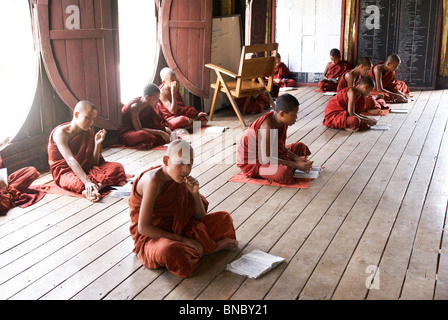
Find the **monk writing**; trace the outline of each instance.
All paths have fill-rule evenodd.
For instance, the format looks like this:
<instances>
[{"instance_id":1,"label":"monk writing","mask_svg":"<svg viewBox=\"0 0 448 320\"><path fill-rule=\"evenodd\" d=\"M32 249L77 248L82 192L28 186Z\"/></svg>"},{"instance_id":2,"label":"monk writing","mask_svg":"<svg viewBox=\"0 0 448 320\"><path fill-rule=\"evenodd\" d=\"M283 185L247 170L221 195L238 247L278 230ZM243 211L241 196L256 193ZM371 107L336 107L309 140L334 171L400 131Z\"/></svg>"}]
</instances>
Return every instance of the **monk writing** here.
<instances>
[{"instance_id":1,"label":"monk writing","mask_svg":"<svg viewBox=\"0 0 448 320\"><path fill-rule=\"evenodd\" d=\"M134 251L144 266L150 269L165 267L170 272L177 276L184 278L191 277L202 256L221 250L234 248L238 245L232 219L229 213L223 212L207 213L208 202L199 192L199 182L190 175L194 159L192 146L184 140L174 140L168 147L162 166L151 168L145 171L135 180L129 201L131 225L130 232L135 244Z\"/></svg>"},{"instance_id":2,"label":"monk writing","mask_svg":"<svg viewBox=\"0 0 448 320\"><path fill-rule=\"evenodd\" d=\"M331 61L327 64L323 74L322 80L318 82L318 86L321 91L329 91L333 92L337 90L338 83L341 76L348 70L352 68L349 62L342 60L340 51L337 49L332 49L330 52L330 59Z\"/></svg>"},{"instance_id":3,"label":"monk writing","mask_svg":"<svg viewBox=\"0 0 448 320\"><path fill-rule=\"evenodd\" d=\"M50 133L48 148L48 154L50 169L54 180L57 185L70 191L81 194L90 201L95 202L100 200L100 196L99 191L107 186L116 185L126 180L126 175L122 165L114 162L105 162L101 154L102 150L102 144L106 135L106 131L102 129L95 134L91 128L97 115L97 109L93 104L87 101L79 101L75 107L72 121L58 126Z\"/></svg>"},{"instance_id":4,"label":"monk writing","mask_svg":"<svg viewBox=\"0 0 448 320\"><path fill-rule=\"evenodd\" d=\"M149 84L144 87L143 95L132 100L127 104L122 107L122 124L118 130L118 136L120 140L125 146L132 147L150 148L170 142L171 131L167 122L157 113L155 109L160 97L160 90L156 84Z\"/></svg>"},{"instance_id":5,"label":"monk writing","mask_svg":"<svg viewBox=\"0 0 448 320\"><path fill-rule=\"evenodd\" d=\"M368 75L372 67L372 64L370 59L366 57L362 57L358 59L358 64L354 69L346 71L341 77L337 88L337 92L338 92L348 87L356 86L359 82L362 77ZM386 104L384 100L384 95L380 94L376 94L378 95L370 96L365 98L366 109L370 110L370 115L381 115L381 108L386 108Z\"/></svg>"},{"instance_id":6,"label":"monk writing","mask_svg":"<svg viewBox=\"0 0 448 320\"><path fill-rule=\"evenodd\" d=\"M366 110L365 98L368 97L375 85L374 81L369 77L362 77L356 87L348 87L341 90L330 100L325 109L323 125L337 129L344 129L348 131L355 131L367 129L376 124L376 119L364 116L360 113L370 110Z\"/></svg>"},{"instance_id":7,"label":"monk writing","mask_svg":"<svg viewBox=\"0 0 448 320\"><path fill-rule=\"evenodd\" d=\"M163 68L160 73L162 83L159 88L161 89L160 100L157 106L158 113L167 121L171 130L179 128L189 129L192 128L194 121L201 121L201 126L205 126L207 123L206 113L197 111L196 109L190 106L185 106L179 91L175 73L169 68Z\"/></svg>"},{"instance_id":8,"label":"monk writing","mask_svg":"<svg viewBox=\"0 0 448 320\"><path fill-rule=\"evenodd\" d=\"M267 113L254 121L241 137L237 150L237 165L245 175L252 178L255 177L261 178L287 185L295 183L294 174L294 170L297 169L307 172L311 170L313 162L307 159L311 153L309 149L305 144L298 142L286 146L287 128L296 122L299 107L299 103L295 97L289 94L282 94L276 101L276 106L275 110Z\"/></svg>"},{"instance_id":9,"label":"monk writing","mask_svg":"<svg viewBox=\"0 0 448 320\"><path fill-rule=\"evenodd\" d=\"M290 71L286 64L281 61L281 55L277 53L276 60L276 65L273 79L273 83L274 85L272 91L272 96L277 97L279 92L280 88L287 87L296 87L297 85L294 79L292 79Z\"/></svg>"},{"instance_id":10,"label":"monk writing","mask_svg":"<svg viewBox=\"0 0 448 320\"><path fill-rule=\"evenodd\" d=\"M408 87L405 82L396 79L395 72L401 63L400 57L396 54L391 54L385 62L380 62L374 65L372 69L369 74L376 82L376 91L384 95L386 102L396 102L400 103L404 102L408 102L410 98L410 92Z\"/></svg>"}]
</instances>

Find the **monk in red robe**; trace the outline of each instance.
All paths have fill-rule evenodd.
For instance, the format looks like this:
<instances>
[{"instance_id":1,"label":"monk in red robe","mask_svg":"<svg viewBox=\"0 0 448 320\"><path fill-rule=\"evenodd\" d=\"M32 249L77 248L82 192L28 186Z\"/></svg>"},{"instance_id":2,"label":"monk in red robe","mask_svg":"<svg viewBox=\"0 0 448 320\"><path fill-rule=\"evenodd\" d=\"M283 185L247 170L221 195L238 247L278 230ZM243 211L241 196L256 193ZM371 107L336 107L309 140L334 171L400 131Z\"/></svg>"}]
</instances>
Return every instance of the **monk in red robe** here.
<instances>
[{"instance_id":1,"label":"monk in red robe","mask_svg":"<svg viewBox=\"0 0 448 320\"><path fill-rule=\"evenodd\" d=\"M348 87L356 86L361 78L368 75L372 67L372 64L370 59L366 57L362 57L358 59L358 64L354 69L346 71L341 77L337 88L337 92L338 92ZM369 113L372 115L381 115L381 109L386 109L386 103L382 94L376 94L378 95L370 96L365 98L366 109L368 110L372 109Z\"/></svg>"},{"instance_id":2,"label":"monk in red robe","mask_svg":"<svg viewBox=\"0 0 448 320\"><path fill-rule=\"evenodd\" d=\"M11 209L18 206L23 208L31 205L42 199L45 194L44 192L38 190L34 190L29 189L30 185L40 176L39 172L33 167L26 167L18 170L7 176L5 180L0 177L0 213L4 214ZM1 158L0 160L0 169L1 167Z\"/></svg>"},{"instance_id":3,"label":"monk in red robe","mask_svg":"<svg viewBox=\"0 0 448 320\"><path fill-rule=\"evenodd\" d=\"M186 106L183 102L182 98L178 89L178 83L174 72L169 68L163 68L160 73L162 83L159 87L161 91L160 100L156 108L158 112L168 123L171 130L174 130L178 128L191 129L194 121L201 121L201 126L205 126L207 123L207 114L203 112L199 112L194 108L190 106Z\"/></svg>"},{"instance_id":4,"label":"monk in red robe","mask_svg":"<svg viewBox=\"0 0 448 320\"><path fill-rule=\"evenodd\" d=\"M330 100L325 109L323 125L337 129L344 129L348 131L355 131L368 129L371 126L376 124L376 120L362 115L361 113L370 111L366 109L365 98L368 97L375 85L374 81L369 77L362 77L356 87L348 87L341 90Z\"/></svg>"},{"instance_id":5,"label":"monk in red robe","mask_svg":"<svg viewBox=\"0 0 448 320\"><path fill-rule=\"evenodd\" d=\"M395 102L399 103L408 102L410 98L410 92L408 87L405 82L396 79L395 72L401 63L400 57L396 54L391 54L385 62L380 62L374 65L372 69L369 74L376 82L376 86L375 90L372 94L380 93L384 95L386 102Z\"/></svg>"},{"instance_id":6,"label":"monk in red robe","mask_svg":"<svg viewBox=\"0 0 448 320\"><path fill-rule=\"evenodd\" d=\"M326 66L324 71L322 80L318 82L318 86L320 90L326 92L330 91L331 92L336 92L339 80L345 72L352 68L349 62L342 60L340 51L337 49L332 49L330 52L330 62Z\"/></svg>"},{"instance_id":7,"label":"monk in red robe","mask_svg":"<svg viewBox=\"0 0 448 320\"><path fill-rule=\"evenodd\" d=\"M164 267L174 275L184 278L191 277L202 256L221 250L234 248L238 245L232 219L229 213L221 211L207 214L208 201L199 192L199 182L190 175L193 163L193 150L190 144L184 140L176 140L171 142L163 159L163 165L145 170L134 182L129 202L130 224L130 232L135 245L133 250L146 268L153 269Z\"/></svg>"},{"instance_id":8,"label":"monk in red robe","mask_svg":"<svg viewBox=\"0 0 448 320\"><path fill-rule=\"evenodd\" d=\"M237 165L245 175L252 178L256 177L265 179L286 185L295 183L294 170L297 169L307 172L311 170L313 162L307 159L311 153L308 147L304 144L299 142L286 146L287 128L296 122L299 103L295 97L289 94L282 94L276 101L276 110L269 112L254 121L241 137L237 150Z\"/></svg>"},{"instance_id":9,"label":"monk in red robe","mask_svg":"<svg viewBox=\"0 0 448 320\"><path fill-rule=\"evenodd\" d=\"M91 128L97 115L97 109L93 104L87 101L79 101L75 108L72 121L58 126L50 133L48 148L48 159L52 175L55 182L58 186L73 192L81 194L90 201L95 202L100 200L100 196L99 191L107 186L113 185L117 185L127 179L123 166L118 163L105 161L101 154L102 150L101 144L105 138L106 132L104 129L95 134Z\"/></svg>"},{"instance_id":10,"label":"monk in red robe","mask_svg":"<svg viewBox=\"0 0 448 320\"><path fill-rule=\"evenodd\" d=\"M121 143L125 146L139 148L150 148L170 142L171 131L167 122L157 113L155 109L160 97L160 90L156 84L149 84L144 87L143 95L132 100L122 107L122 124L118 130L118 136Z\"/></svg>"},{"instance_id":11,"label":"monk in red robe","mask_svg":"<svg viewBox=\"0 0 448 320\"><path fill-rule=\"evenodd\" d=\"M271 93L273 97L277 97L280 90L280 88L287 87L294 87L298 86L294 79L292 79L291 74L289 69L286 65L285 63L281 62L281 55L277 53L276 60L276 64L275 71L273 79L273 88L271 92Z\"/></svg>"}]
</instances>

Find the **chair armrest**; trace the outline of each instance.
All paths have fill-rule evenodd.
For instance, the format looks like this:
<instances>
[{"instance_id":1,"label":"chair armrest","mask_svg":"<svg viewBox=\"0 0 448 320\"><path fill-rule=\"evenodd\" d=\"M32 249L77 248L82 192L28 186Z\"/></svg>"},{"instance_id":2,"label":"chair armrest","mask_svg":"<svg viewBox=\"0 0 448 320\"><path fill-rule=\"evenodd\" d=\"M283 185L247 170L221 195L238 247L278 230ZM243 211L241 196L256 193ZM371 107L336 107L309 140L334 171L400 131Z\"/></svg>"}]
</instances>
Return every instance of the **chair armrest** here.
<instances>
[{"instance_id":1,"label":"chair armrest","mask_svg":"<svg viewBox=\"0 0 448 320\"><path fill-rule=\"evenodd\" d=\"M237 78L238 76L238 75L231 71L218 66L213 64L205 64L205 66L211 69L213 69L217 72L220 72L228 75L234 78Z\"/></svg>"}]
</instances>

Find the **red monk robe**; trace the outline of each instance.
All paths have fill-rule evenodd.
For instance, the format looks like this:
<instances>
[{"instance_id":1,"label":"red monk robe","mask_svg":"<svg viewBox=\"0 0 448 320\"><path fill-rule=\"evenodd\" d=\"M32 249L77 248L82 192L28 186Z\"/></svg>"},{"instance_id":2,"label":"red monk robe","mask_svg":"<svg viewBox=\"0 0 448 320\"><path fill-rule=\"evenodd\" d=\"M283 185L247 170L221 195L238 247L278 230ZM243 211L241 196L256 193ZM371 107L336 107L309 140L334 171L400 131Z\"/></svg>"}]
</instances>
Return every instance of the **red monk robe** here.
<instances>
[{"instance_id":1,"label":"red monk robe","mask_svg":"<svg viewBox=\"0 0 448 320\"><path fill-rule=\"evenodd\" d=\"M122 107L121 111L122 115L122 124L118 131L118 135L120 142L126 146L133 147L149 148L161 145L165 143L165 141L161 136L157 136L143 130L135 130L132 122L131 113L131 106L139 101L142 97L137 97ZM165 131L165 127L169 127L169 124L158 114L154 108L148 106L139 113L139 118L142 128L155 129Z\"/></svg>"},{"instance_id":2,"label":"red monk robe","mask_svg":"<svg viewBox=\"0 0 448 320\"><path fill-rule=\"evenodd\" d=\"M94 139L95 133L90 129L80 133L67 142L74 157L83 169L93 183L104 185L117 185L121 182L128 180L123 167L120 163L112 162L105 162L104 158L100 155L100 160L98 165L94 165L93 153L95 144ZM53 140L53 135L58 126L50 133L48 148L48 159L52 175L55 182L58 186L79 194L85 189L84 184L76 175L69 166L64 158L61 154L56 144Z\"/></svg>"},{"instance_id":3,"label":"red monk robe","mask_svg":"<svg viewBox=\"0 0 448 320\"><path fill-rule=\"evenodd\" d=\"M397 80L395 71L387 71L382 73L382 84L383 88L391 92L397 93L399 91L403 93L408 96L410 96L410 91L408 87L404 81ZM385 92L379 92L376 86L370 95L383 94L386 102L396 102L396 98ZM376 66L381 65L387 62L383 61L382 62L376 63L369 72L369 76L375 79L374 71L373 71Z\"/></svg>"},{"instance_id":4,"label":"red monk robe","mask_svg":"<svg viewBox=\"0 0 448 320\"><path fill-rule=\"evenodd\" d=\"M350 63L346 61L342 60L341 60L336 64L332 64L329 66L325 76L330 79L341 79L342 75L347 71L351 69L352 69ZM328 91L333 92L337 91L337 89L338 83L336 83L322 80L318 82L318 86L321 91L325 91L326 92Z\"/></svg>"},{"instance_id":5,"label":"red monk robe","mask_svg":"<svg viewBox=\"0 0 448 320\"><path fill-rule=\"evenodd\" d=\"M365 98L366 110L373 109L379 109L386 108L386 103L384 99L374 99L376 98L372 96L368 96L370 97ZM348 87L347 80L345 79L345 75L352 70L347 70L341 77L338 83L337 92L338 92ZM358 76L354 81L353 86L356 86L361 78L361 76Z\"/></svg>"},{"instance_id":6,"label":"red monk robe","mask_svg":"<svg viewBox=\"0 0 448 320\"><path fill-rule=\"evenodd\" d=\"M167 107L166 108L160 100L156 106L156 110L161 117L168 122L170 130L174 130L178 128L183 128L187 127L191 125L191 119L197 117L199 113L196 109L190 106L185 106L181 94L176 90L177 111L177 115L170 112ZM196 120L199 121L207 121L206 117L201 117ZM159 88L161 91L164 84L160 84Z\"/></svg>"},{"instance_id":7,"label":"red monk robe","mask_svg":"<svg viewBox=\"0 0 448 320\"><path fill-rule=\"evenodd\" d=\"M273 87L272 91L271 92L273 97L277 97L279 92L280 88L287 87L295 87L297 86L296 81L292 79L290 71L288 67L282 62L280 62L275 68Z\"/></svg>"},{"instance_id":8,"label":"red monk robe","mask_svg":"<svg viewBox=\"0 0 448 320\"><path fill-rule=\"evenodd\" d=\"M259 138L258 131L263 122L274 114L273 110L256 119L243 134L240 140L237 150L237 165L246 176L251 178L255 177L259 177L273 181L282 184L293 184L295 181L293 175L295 170L285 165L278 165L262 164L258 157ZM288 126L284 124L278 131L278 154L277 158L285 160L289 160L288 153L288 149L296 155L299 156L309 156L311 153L308 147L304 144L299 142L286 146L287 130Z\"/></svg>"},{"instance_id":9,"label":"red monk robe","mask_svg":"<svg viewBox=\"0 0 448 320\"><path fill-rule=\"evenodd\" d=\"M25 167L14 172L7 177L8 184L5 186L0 180L0 212L4 213L10 209L18 206L24 208L37 202L45 196L44 192L37 190L30 190L29 187L40 175L38 171L33 167Z\"/></svg>"},{"instance_id":10,"label":"red monk robe","mask_svg":"<svg viewBox=\"0 0 448 320\"><path fill-rule=\"evenodd\" d=\"M227 238L236 239L233 221L229 213L222 211L208 214L199 220L194 217L195 210L193 198L185 185L171 181L166 183L155 200L152 224L156 227L198 241L203 248L203 256L215 250L217 246L216 241ZM168 271L179 277L186 278L190 277L198 264L201 257L195 249L181 242L163 238L153 239L138 232L139 215L142 197L136 190L139 181L143 174L159 167L154 167L145 171L134 181L131 195L129 199L130 227L131 236L135 244L133 251L145 267L152 269L166 267ZM201 196L206 211L208 204L207 200Z\"/></svg>"},{"instance_id":11,"label":"red monk robe","mask_svg":"<svg viewBox=\"0 0 448 320\"><path fill-rule=\"evenodd\" d=\"M368 129L368 125L362 122L359 117L355 116L348 116L348 101L347 92L351 87L347 87L338 92L334 97L330 99L326 107L324 116L323 125L327 126L331 128L340 129L348 128L352 130L358 129L363 130ZM359 114L366 111L365 96L359 95L355 102L355 113Z\"/></svg>"}]
</instances>

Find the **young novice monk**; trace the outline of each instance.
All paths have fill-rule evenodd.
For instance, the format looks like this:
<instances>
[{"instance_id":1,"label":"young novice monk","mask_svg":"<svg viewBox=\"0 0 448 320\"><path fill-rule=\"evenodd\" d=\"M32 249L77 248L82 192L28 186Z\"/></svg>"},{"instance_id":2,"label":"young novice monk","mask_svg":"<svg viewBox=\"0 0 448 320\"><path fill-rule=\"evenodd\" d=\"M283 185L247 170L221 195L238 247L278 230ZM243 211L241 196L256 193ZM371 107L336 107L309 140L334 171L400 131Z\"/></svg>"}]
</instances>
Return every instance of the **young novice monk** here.
<instances>
[{"instance_id":1,"label":"young novice monk","mask_svg":"<svg viewBox=\"0 0 448 320\"><path fill-rule=\"evenodd\" d=\"M144 87L142 96L134 99L122 107L122 124L118 131L118 135L119 139L125 146L132 147L150 148L156 146L166 143L170 141L171 130L169 129L169 125L154 109L159 101L160 95L160 89L154 84L149 84Z\"/></svg>"},{"instance_id":2,"label":"young novice monk","mask_svg":"<svg viewBox=\"0 0 448 320\"><path fill-rule=\"evenodd\" d=\"M330 59L331 61L327 64L323 74L323 79L317 83L320 90L325 91L329 91L333 92L337 90L338 82L341 77L347 70L351 69L350 63L341 59L341 52L337 49L332 49L330 52Z\"/></svg>"},{"instance_id":3,"label":"young novice monk","mask_svg":"<svg viewBox=\"0 0 448 320\"><path fill-rule=\"evenodd\" d=\"M281 58L280 54L277 53L276 60L276 65L273 80L273 84L274 84L272 92L272 96L277 97L279 92L280 88L285 87L295 87L297 86L296 81L292 79L290 71L288 67L282 62L281 63Z\"/></svg>"},{"instance_id":4,"label":"young novice monk","mask_svg":"<svg viewBox=\"0 0 448 320\"><path fill-rule=\"evenodd\" d=\"M354 69L346 71L341 77L337 88L337 92L338 92L348 87L356 86L360 80L363 76L367 76L372 66L371 60L366 57L359 58L357 66ZM371 115L381 115L381 109L386 107L386 104L384 100L384 96L382 94L378 94L378 95L366 97L365 101L366 105L366 109L372 109L370 112Z\"/></svg>"},{"instance_id":5,"label":"young novice monk","mask_svg":"<svg viewBox=\"0 0 448 320\"><path fill-rule=\"evenodd\" d=\"M388 58L386 62L380 62L374 65L372 69L369 74L376 82L376 91L384 95L386 102L407 102L410 97L410 92L408 87L405 82L396 79L395 72L399 66L401 62L400 57L396 54L391 54Z\"/></svg>"},{"instance_id":6,"label":"young novice monk","mask_svg":"<svg viewBox=\"0 0 448 320\"><path fill-rule=\"evenodd\" d=\"M190 144L182 139L171 142L163 159L163 165L146 170L135 180L129 202L131 223L130 232L135 244L134 251L144 266L151 269L166 267L168 271L179 277L186 278L190 277L198 264L202 256L219 250L233 248L238 245L232 219L229 213L223 211L207 214L208 201L199 192L199 185L197 180L190 175L193 163L193 150Z\"/></svg>"},{"instance_id":7,"label":"young novice monk","mask_svg":"<svg viewBox=\"0 0 448 320\"><path fill-rule=\"evenodd\" d=\"M299 142L286 146L287 128L296 122L299 103L295 97L289 94L282 94L276 101L276 106L275 110L267 113L256 120L249 127L243 134L239 143L237 151L237 165L247 177L259 177L273 181L285 185L294 183L294 170L297 169L307 172L311 170L313 162L306 158L312 153L305 144Z\"/></svg>"},{"instance_id":8,"label":"young novice monk","mask_svg":"<svg viewBox=\"0 0 448 320\"><path fill-rule=\"evenodd\" d=\"M375 85L374 81L369 77L362 77L356 87L348 87L340 91L331 99L326 107L323 125L337 129L345 129L348 131L355 131L367 129L371 126L376 124L376 120L365 116L361 115L362 112L368 112L371 110L366 110L365 98L368 97Z\"/></svg>"},{"instance_id":9,"label":"young novice monk","mask_svg":"<svg viewBox=\"0 0 448 320\"><path fill-rule=\"evenodd\" d=\"M100 196L99 191L106 186L117 185L127 179L123 166L119 163L113 162L106 162L101 154L102 150L101 144L105 138L106 132L103 128L95 134L91 128L97 115L97 109L93 104L87 101L80 101L75 107L72 121L58 126L50 133L48 148L48 159L51 173L56 184L61 187L73 192L81 194L89 200L93 202L100 200Z\"/></svg>"},{"instance_id":10,"label":"young novice monk","mask_svg":"<svg viewBox=\"0 0 448 320\"><path fill-rule=\"evenodd\" d=\"M205 126L207 123L206 113L197 111L196 109L190 106L185 106L179 92L178 85L175 74L170 68L163 68L160 73L162 83L159 87L161 91L160 100L157 106L157 111L169 124L171 130L174 130L178 128L183 128L188 129L192 128L192 123L195 121L201 121L201 126Z\"/></svg>"}]
</instances>

